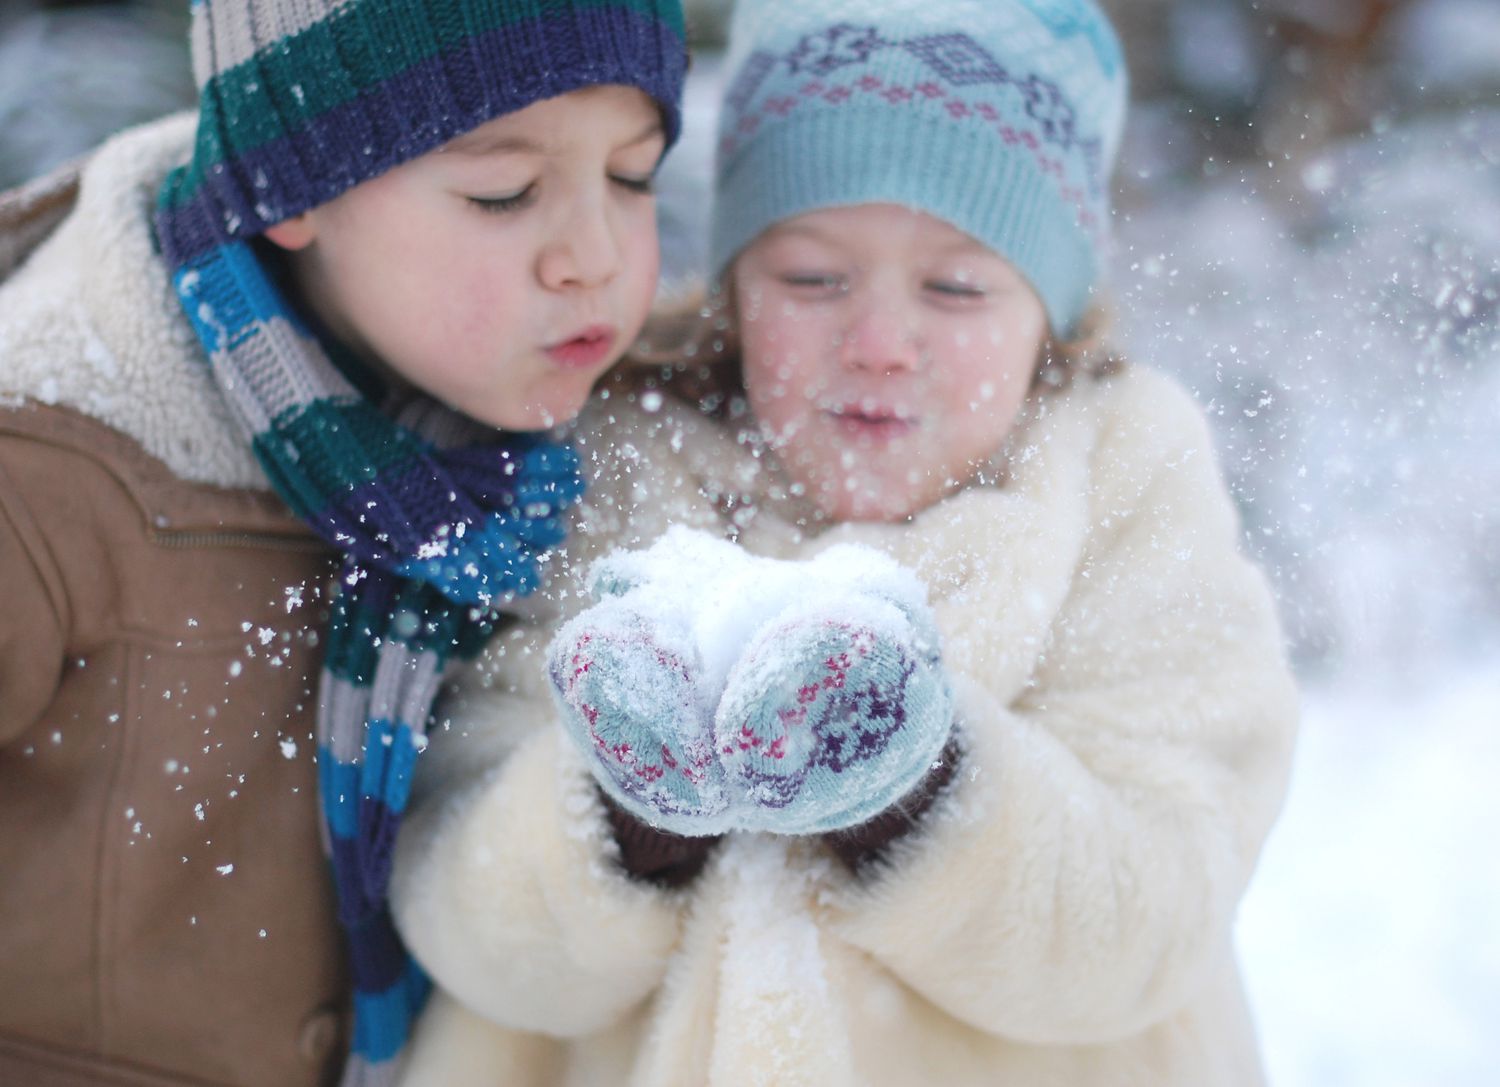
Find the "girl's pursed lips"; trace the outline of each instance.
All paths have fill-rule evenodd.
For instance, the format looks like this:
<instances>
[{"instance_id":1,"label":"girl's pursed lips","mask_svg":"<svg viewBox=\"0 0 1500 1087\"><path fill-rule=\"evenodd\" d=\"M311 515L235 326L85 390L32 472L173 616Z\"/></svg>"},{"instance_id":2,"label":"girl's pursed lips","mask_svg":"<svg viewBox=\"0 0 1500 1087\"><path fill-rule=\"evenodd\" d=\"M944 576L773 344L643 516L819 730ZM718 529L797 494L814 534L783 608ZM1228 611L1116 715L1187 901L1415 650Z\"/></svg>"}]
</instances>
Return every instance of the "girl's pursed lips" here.
<instances>
[{"instance_id":1,"label":"girl's pursed lips","mask_svg":"<svg viewBox=\"0 0 1500 1087\"><path fill-rule=\"evenodd\" d=\"M868 409L860 407L853 407L842 410L826 410L821 413L840 432L848 436L868 441L891 441L905 437L917 430L917 420L913 417L879 409Z\"/></svg>"}]
</instances>

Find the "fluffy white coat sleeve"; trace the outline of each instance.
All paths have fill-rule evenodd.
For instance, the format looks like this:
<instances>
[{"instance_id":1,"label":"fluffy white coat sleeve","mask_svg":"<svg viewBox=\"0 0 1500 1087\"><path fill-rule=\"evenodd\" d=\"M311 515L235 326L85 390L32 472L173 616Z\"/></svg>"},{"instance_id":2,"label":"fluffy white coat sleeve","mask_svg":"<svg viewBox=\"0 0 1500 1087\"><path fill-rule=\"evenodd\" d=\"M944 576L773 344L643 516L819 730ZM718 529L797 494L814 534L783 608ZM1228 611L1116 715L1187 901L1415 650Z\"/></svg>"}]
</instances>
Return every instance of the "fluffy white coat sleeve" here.
<instances>
[{"instance_id":1,"label":"fluffy white coat sleeve","mask_svg":"<svg viewBox=\"0 0 1500 1087\"><path fill-rule=\"evenodd\" d=\"M1017 452L1015 479L1003 489L970 489L903 526L846 526L829 536L880 545L921 572L932 594L967 750L947 796L918 831L894 847L893 866L872 880L844 882L825 898L825 924L945 1011L985 1032L1036 1044L1102 1042L1130 1035L1181 1006L1224 955L1237 905L1285 793L1297 699L1265 579L1240 553L1238 520L1216 466L1202 414L1178 387L1149 372L1135 371L1067 398Z\"/></svg>"}]
</instances>

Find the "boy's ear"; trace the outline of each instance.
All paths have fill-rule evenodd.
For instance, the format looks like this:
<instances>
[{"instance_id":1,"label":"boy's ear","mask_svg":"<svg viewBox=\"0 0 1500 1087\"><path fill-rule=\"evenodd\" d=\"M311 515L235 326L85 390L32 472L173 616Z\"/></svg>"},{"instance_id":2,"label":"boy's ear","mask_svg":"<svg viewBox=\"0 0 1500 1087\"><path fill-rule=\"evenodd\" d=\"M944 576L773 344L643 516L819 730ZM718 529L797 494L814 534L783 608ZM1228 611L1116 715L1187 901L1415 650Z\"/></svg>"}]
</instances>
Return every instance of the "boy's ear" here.
<instances>
[{"instance_id":1,"label":"boy's ear","mask_svg":"<svg viewBox=\"0 0 1500 1087\"><path fill-rule=\"evenodd\" d=\"M294 251L303 249L313 241L316 235L315 225L312 211L307 211L297 216L284 220L266 228L263 233L266 238L283 249Z\"/></svg>"}]
</instances>

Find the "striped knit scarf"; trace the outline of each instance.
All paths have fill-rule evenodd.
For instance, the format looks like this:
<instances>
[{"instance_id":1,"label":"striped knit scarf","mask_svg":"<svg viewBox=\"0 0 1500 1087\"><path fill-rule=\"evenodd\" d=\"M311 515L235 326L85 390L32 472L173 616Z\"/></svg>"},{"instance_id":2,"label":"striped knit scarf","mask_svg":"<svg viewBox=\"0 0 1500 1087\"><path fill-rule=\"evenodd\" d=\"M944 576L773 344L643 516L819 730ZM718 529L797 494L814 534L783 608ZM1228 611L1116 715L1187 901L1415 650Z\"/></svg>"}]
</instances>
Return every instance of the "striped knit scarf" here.
<instances>
[{"instance_id":1,"label":"striped knit scarf","mask_svg":"<svg viewBox=\"0 0 1500 1087\"><path fill-rule=\"evenodd\" d=\"M564 539L563 511L583 493L578 461L571 447L533 436L502 436L425 399L389 420L356 391L283 299L246 242L230 240L178 266L173 283L231 410L280 496L344 556L327 634L317 722L320 791L328 848L353 970L355 1029L343 1083L363 1087L389 1082L430 985L392 926L387 898L392 852L433 701L449 664L477 653L507 601L537 588L539 555Z\"/></svg>"}]
</instances>

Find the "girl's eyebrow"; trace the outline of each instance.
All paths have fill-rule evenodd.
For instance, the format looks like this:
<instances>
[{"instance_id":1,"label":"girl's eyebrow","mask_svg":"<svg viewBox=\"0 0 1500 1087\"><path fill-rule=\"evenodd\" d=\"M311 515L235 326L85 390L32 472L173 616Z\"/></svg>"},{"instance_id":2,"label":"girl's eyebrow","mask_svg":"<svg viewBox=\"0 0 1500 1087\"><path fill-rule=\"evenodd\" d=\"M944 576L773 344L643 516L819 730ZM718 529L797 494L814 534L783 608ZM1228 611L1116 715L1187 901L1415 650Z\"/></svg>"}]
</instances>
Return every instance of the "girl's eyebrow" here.
<instances>
[{"instance_id":1,"label":"girl's eyebrow","mask_svg":"<svg viewBox=\"0 0 1500 1087\"><path fill-rule=\"evenodd\" d=\"M837 232L821 228L815 224L792 221L777 224L767 230L766 234L768 238L801 237L826 244L830 244L837 241Z\"/></svg>"}]
</instances>

